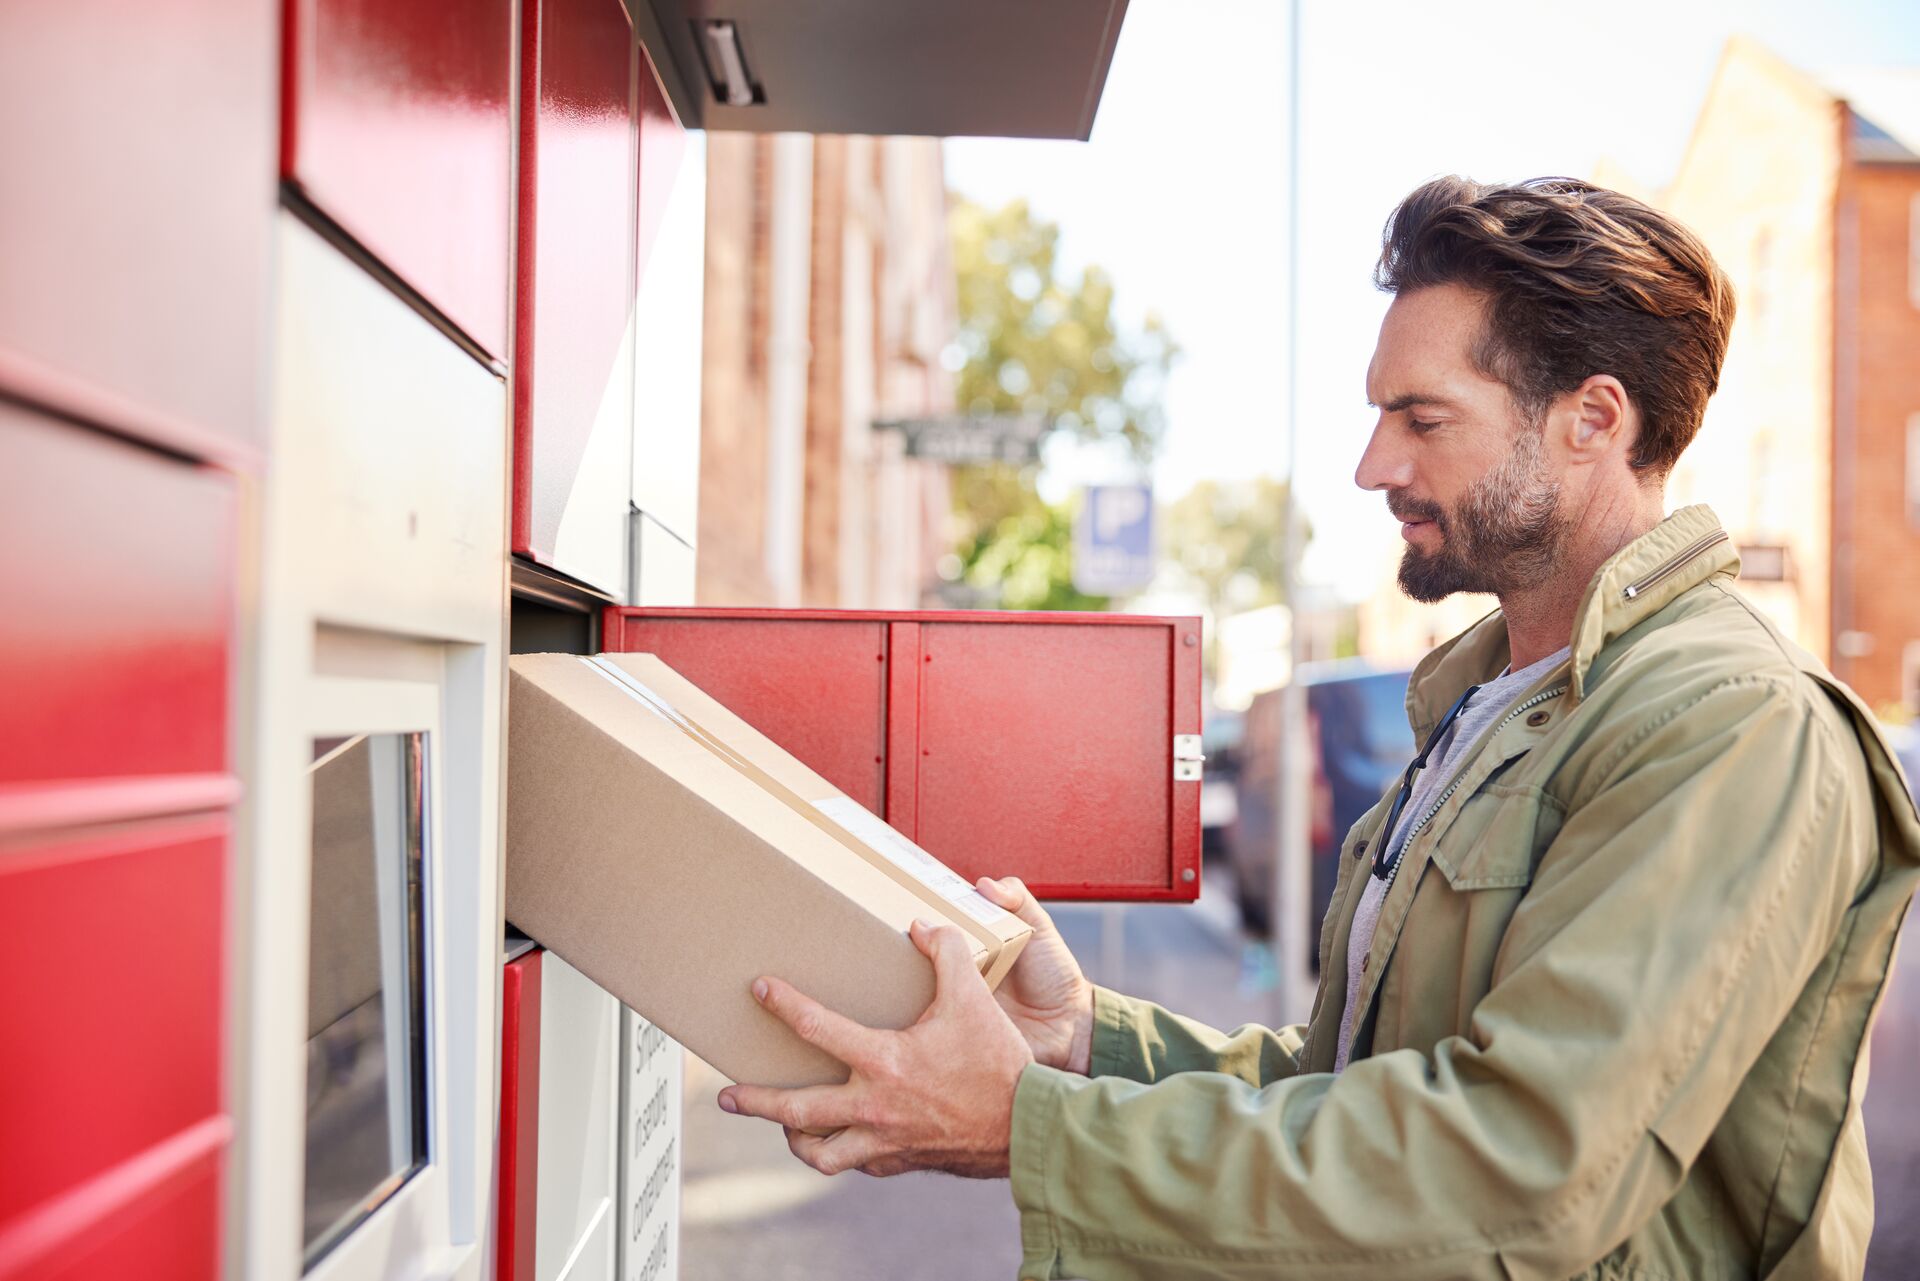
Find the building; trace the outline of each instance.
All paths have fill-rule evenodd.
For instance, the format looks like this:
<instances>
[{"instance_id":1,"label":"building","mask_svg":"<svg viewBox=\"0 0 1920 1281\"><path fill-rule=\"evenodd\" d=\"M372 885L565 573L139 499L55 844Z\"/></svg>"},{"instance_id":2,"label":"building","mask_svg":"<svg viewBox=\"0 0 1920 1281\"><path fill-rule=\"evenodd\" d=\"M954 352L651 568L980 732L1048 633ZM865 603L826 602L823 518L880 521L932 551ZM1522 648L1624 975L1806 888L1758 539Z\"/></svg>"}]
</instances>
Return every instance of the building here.
<instances>
[{"instance_id":1,"label":"building","mask_svg":"<svg viewBox=\"0 0 1920 1281\"><path fill-rule=\"evenodd\" d=\"M1419 603L1406 596L1397 583L1398 552L1390 563L1384 563L1372 594L1356 606L1359 653L1381 667L1412 667L1431 649L1468 628L1499 605L1494 596L1458 593L1436 603Z\"/></svg>"},{"instance_id":2,"label":"building","mask_svg":"<svg viewBox=\"0 0 1920 1281\"><path fill-rule=\"evenodd\" d=\"M1799 642L1823 658L1874 707L1920 710L1920 455L1920 168L1920 68L1812 75L1748 40L1736 38L1725 47L1675 178L1654 200L1700 233L1735 284L1738 311L1719 391L1710 403L1703 431L1675 468L1670 503L1709 502L1741 546L1743 587Z\"/></svg>"},{"instance_id":3,"label":"building","mask_svg":"<svg viewBox=\"0 0 1920 1281\"><path fill-rule=\"evenodd\" d=\"M939 361L957 326L940 141L934 138L789 135L716 137L709 152L703 436L697 597L700 604L896 608L917 607L937 578L933 563L950 548L950 495L944 466L903 456L902 433L875 429L874 423L952 410L952 374Z\"/></svg>"}]
</instances>

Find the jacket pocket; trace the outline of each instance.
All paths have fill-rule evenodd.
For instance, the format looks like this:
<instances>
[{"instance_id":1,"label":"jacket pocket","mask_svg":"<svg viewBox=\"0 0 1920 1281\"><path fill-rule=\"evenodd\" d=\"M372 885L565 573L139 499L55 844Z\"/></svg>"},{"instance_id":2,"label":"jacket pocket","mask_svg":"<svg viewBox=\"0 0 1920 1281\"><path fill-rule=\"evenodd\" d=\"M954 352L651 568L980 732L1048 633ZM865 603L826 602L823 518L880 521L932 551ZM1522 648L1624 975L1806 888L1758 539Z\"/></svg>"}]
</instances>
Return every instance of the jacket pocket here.
<instances>
[{"instance_id":1,"label":"jacket pocket","mask_svg":"<svg viewBox=\"0 0 1920 1281\"><path fill-rule=\"evenodd\" d=\"M1536 785L1495 782L1482 786L1460 808L1431 851L1430 858L1456 892L1521 888L1529 884L1542 854L1558 833L1564 815L1560 803Z\"/></svg>"}]
</instances>

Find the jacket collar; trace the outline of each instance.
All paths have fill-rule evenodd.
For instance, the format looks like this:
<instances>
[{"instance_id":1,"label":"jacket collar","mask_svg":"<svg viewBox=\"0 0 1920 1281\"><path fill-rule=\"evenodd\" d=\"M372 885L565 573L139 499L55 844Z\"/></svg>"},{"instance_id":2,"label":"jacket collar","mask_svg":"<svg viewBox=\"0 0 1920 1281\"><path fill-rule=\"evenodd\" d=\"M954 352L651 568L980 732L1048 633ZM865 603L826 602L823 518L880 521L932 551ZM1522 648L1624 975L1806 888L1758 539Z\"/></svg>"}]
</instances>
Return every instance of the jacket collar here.
<instances>
[{"instance_id":1,"label":"jacket collar","mask_svg":"<svg viewBox=\"0 0 1920 1281\"><path fill-rule=\"evenodd\" d=\"M1576 703L1585 693L1585 679L1595 659L1609 642L1663 608L1681 594L1717 575L1735 576L1740 557L1714 513L1702 504L1679 509L1645 534L1625 546L1601 566L1590 581L1575 616L1571 638L1570 697ZM1468 686L1492 679L1508 665L1509 649L1504 617L1498 609L1428 654L1416 667L1409 684L1407 707L1416 740L1423 742L1437 720Z\"/></svg>"}]
</instances>

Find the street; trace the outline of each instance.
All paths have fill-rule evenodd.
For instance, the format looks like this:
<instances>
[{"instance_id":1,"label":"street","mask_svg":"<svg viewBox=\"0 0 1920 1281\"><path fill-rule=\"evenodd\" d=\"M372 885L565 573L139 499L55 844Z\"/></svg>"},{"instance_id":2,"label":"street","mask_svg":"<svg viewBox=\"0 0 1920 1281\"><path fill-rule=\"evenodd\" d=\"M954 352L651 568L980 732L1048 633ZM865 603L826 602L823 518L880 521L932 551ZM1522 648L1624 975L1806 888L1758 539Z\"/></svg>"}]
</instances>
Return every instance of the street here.
<instances>
[{"instance_id":1,"label":"street","mask_svg":"<svg viewBox=\"0 0 1920 1281\"><path fill-rule=\"evenodd\" d=\"M829 1180L792 1159L776 1126L725 1115L713 1102L724 1078L689 1055L687 1066L682 1274L686 1281L789 1281L830 1277L840 1281L1011 1279L1018 1265L1018 1222L1005 1183L921 1174L877 1181L854 1173ZM1259 953L1249 953L1235 927L1227 877L1210 868L1207 889L1198 905L1052 905L1050 910L1090 978L1223 1027L1270 1019L1270 994L1259 989ZM1908 942L1876 1032L1867 1125L1874 1156L1878 1226L1867 1281L1910 1281L1920 1268L1920 1079L1920 953Z\"/></svg>"}]
</instances>

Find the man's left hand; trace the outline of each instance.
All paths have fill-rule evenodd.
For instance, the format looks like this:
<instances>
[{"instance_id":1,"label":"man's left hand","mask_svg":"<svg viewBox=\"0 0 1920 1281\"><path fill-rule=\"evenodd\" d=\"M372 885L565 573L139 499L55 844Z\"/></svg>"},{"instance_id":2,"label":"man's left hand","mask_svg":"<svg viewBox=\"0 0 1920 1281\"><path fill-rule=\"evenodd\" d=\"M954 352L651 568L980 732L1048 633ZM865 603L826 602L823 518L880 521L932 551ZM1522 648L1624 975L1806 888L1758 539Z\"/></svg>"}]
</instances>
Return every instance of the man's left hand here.
<instances>
[{"instance_id":1,"label":"man's left hand","mask_svg":"<svg viewBox=\"0 0 1920 1281\"><path fill-rule=\"evenodd\" d=\"M908 936L934 964L937 995L917 1023L901 1031L871 1029L829 1010L778 978L762 977L752 985L756 998L800 1037L848 1065L852 1074L845 1084L790 1089L737 1085L721 1091L719 1105L728 1112L771 1119L784 1125L790 1148L801 1161L828 1175L854 1168L878 1177L919 1169L937 1169L968 1177L1006 1176L1015 1087L1033 1056L1022 1036L999 1006L975 967L971 947L959 928L916 922Z\"/></svg>"}]
</instances>

